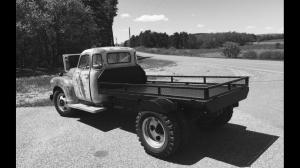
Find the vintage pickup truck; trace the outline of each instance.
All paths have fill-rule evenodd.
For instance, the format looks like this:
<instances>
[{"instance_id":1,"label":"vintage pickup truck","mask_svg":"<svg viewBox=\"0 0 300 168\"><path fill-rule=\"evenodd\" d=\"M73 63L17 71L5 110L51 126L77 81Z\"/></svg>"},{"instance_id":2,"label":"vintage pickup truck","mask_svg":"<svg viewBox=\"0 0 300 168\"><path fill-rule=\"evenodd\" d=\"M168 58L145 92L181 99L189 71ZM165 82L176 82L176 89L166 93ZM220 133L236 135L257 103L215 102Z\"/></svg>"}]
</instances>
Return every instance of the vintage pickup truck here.
<instances>
[{"instance_id":1,"label":"vintage pickup truck","mask_svg":"<svg viewBox=\"0 0 300 168\"><path fill-rule=\"evenodd\" d=\"M174 153L182 143L188 131L186 125L191 122L195 121L212 126L220 126L225 124L231 119L233 112L233 108L238 106L240 101L247 97L249 89L248 85L249 81L249 76L183 76L161 75L162 76L150 75L146 76L145 72L138 63L135 49L124 47L102 47L84 50L81 54L67 54L63 55L63 60L65 72L56 77L52 78L50 82L54 93L49 96L53 102L56 109L61 116L71 116L76 108L87 112L96 113L100 112L108 108L128 108L137 112L136 123L136 131L140 141L146 152L154 156L162 158L168 157Z\"/></svg>"}]
</instances>

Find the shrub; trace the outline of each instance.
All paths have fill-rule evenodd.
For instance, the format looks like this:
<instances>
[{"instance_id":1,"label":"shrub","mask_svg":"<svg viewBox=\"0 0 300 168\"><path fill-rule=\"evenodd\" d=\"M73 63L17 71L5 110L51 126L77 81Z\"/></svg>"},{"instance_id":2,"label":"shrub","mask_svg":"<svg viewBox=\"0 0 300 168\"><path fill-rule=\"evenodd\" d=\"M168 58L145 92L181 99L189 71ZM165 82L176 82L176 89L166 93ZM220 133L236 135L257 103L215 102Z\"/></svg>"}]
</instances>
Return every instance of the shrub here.
<instances>
[{"instance_id":1,"label":"shrub","mask_svg":"<svg viewBox=\"0 0 300 168\"><path fill-rule=\"evenodd\" d=\"M276 49L280 49L283 48L280 43L276 43L275 46Z\"/></svg>"},{"instance_id":2,"label":"shrub","mask_svg":"<svg viewBox=\"0 0 300 168\"><path fill-rule=\"evenodd\" d=\"M243 53L242 57L245 58L252 59L256 59L258 56L256 52L252 50L248 51L245 51L247 52Z\"/></svg>"},{"instance_id":3,"label":"shrub","mask_svg":"<svg viewBox=\"0 0 300 168\"><path fill-rule=\"evenodd\" d=\"M284 52L282 51L265 51L259 54L259 56L260 59L269 59L280 60L284 59Z\"/></svg>"},{"instance_id":4,"label":"shrub","mask_svg":"<svg viewBox=\"0 0 300 168\"><path fill-rule=\"evenodd\" d=\"M238 56L240 52L240 48L238 44L233 42L227 42L223 44L223 51L222 51L225 56L231 58L237 58L237 56Z\"/></svg>"},{"instance_id":5,"label":"shrub","mask_svg":"<svg viewBox=\"0 0 300 168\"><path fill-rule=\"evenodd\" d=\"M176 48L172 46L168 48L170 49L168 50L176 50Z\"/></svg>"}]
</instances>

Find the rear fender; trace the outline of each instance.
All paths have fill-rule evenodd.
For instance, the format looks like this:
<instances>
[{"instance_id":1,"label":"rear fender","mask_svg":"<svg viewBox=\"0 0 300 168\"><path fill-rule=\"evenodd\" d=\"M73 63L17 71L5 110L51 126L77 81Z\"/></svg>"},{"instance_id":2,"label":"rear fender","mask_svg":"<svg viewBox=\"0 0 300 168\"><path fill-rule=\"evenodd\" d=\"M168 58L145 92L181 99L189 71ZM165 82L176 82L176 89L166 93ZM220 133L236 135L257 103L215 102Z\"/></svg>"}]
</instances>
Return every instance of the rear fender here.
<instances>
[{"instance_id":1,"label":"rear fender","mask_svg":"<svg viewBox=\"0 0 300 168\"><path fill-rule=\"evenodd\" d=\"M149 111L161 113L169 113L176 112L177 106L174 102L168 99L160 98L155 98L157 99L146 100L141 102L140 105L139 111Z\"/></svg>"},{"instance_id":2,"label":"rear fender","mask_svg":"<svg viewBox=\"0 0 300 168\"><path fill-rule=\"evenodd\" d=\"M72 81L72 79L66 76L61 76L63 77L56 77L52 78L50 82L53 92L55 92L56 89L62 89L66 97L67 103L77 103L78 101L78 100L75 94L74 87Z\"/></svg>"}]
</instances>

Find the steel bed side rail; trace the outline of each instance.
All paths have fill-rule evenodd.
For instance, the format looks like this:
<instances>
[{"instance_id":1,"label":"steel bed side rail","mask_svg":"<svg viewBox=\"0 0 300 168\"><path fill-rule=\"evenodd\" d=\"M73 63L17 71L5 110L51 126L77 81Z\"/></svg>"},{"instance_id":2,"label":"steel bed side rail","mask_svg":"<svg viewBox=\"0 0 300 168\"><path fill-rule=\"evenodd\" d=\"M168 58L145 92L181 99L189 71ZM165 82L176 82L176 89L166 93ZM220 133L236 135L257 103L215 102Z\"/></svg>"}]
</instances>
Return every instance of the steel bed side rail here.
<instances>
[{"instance_id":1,"label":"steel bed side rail","mask_svg":"<svg viewBox=\"0 0 300 168\"><path fill-rule=\"evenodd\" d=\"M196 99L205 100L219 96L228 93L226 92L220 93L213 96L210 96L210 90L215 88L220 87L227 85L229 91L234 90L239 88L232 88L233 85L240 85L248 87L249 83L249 77L247 76L240 76L236 77L230 76L167 76L163 75L165 76L158 76L161 77L204 77L215 78L213 77L220 78L239 78L237 79L226 82L216 84L209 86L177 86L167 85L169 86L157 84L153 85L145 84L137 84L125 83L105 82L99 82L98 84L102 85L103 86L111 86L113 85L122 87L122 91L121 90L115 91L113 92L124 92L131 94L135 94L157 96L162 96L175 97L180 98L178 97ZM203 98L201 97L200 97L178 96L166 94L162 94L161 91L162 88L184 89L193 90L203 90L204 94ZM150 87L157 88L157 93L143 93L130 91L129 92L128 87ZM243 80L245 80L245 84L232 84ZM183 82L186 83L190 84L195 83L195 82ZM206 84L204 83L198 83L196 82L196 84ZM112 90L108 91L111 92ZM147 81L150 82L152 81Z\"/></svg>"},{"instance_id":2,"label":"steel bed side rail","mask_svg":"<svg viewBox=\"0 0 300 168\"><path fill-rule=\"evenodd\" d=\"M190 76L174 75L147 75L147 81L151 82L155 82L151 80L149 80L149 77L160 78L166 78L166 77L170 78L170 82L172 83L178 83L195 84L216 84L214 83L206 83L207 79L216 78L239 78L248 77L246 76ZM203 80L203 82L175 82L174 79L175 78L202 78ZM157 82L167 82L165 81L154 81Z\"/></svg>"}]
</instances>

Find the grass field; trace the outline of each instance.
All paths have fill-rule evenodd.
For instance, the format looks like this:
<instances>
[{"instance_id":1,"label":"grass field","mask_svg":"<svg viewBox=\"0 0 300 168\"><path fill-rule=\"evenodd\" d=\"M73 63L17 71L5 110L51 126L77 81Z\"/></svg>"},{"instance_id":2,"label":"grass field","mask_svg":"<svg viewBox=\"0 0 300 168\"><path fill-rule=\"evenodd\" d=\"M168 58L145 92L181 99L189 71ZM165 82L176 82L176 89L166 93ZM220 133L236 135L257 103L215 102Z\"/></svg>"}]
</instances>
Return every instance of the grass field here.
<instances>
[{"instance_id":1,"label":"grass field","mask_svg":"<svg viewBox=\"0 0 300 168\"><path fill-rule=\"evenodd\" d=\"M18 69L16 72L16 107L24 107L41 106L45 106L52 105L52 103L49 98L49 96L51 93L50 79L54 77L53 73L46 74L46 72L40 73L44 75L39 75L39 73L33 72L28 69L26 69L26 71ZM152 59L142 59L142 57L139 61L140 65L145 69L160 68L162 68L166 66L171 66L174 64L172 61L168 61Z\"/></svg>"},{"instance_id":2,"label":"grass field","mask_svg":"<svg viewBox=\"0 0 300 168\"><path fill-rule=\"evenodd\" d=\"M40 76L26 77L22 77L16 78L16 105L17 107L24 106L22 107L35 106L41 106L50 105L51 101L49 100L49 96L51 92L50 83L50 79L54 76L52 75L42 75Z\"/></svg>"},{"instance_id":3,"label":"grass field","mask_svg":"<svg viewBox=\"0 0 300 168\"><path fill-rule=\"evenodd\" d=\"M284 44L284 39L272 39L274 40L269 40L258 42L254 42L254 44L274 44L279 43Z\"/></svg>"},{"instance_id":4,"label":"grass field","mask_svg":"<svg viewBox=\"0 0 300 168\"><path fill-rule=\"evenodd\" d=\"M191 56L196 57L204 57L221 58L225 58L225 57L222 53L222 48L208 49L189 49L161 48L154 48L136 47L136 50L142 52L158 54L169 55ZM263 59L258 56L263 52L270 51L274 51L283 52L283 39L277 39L279 40L274 40L259 42L242 46L240 46L241 50L241 52L238 58L243 58L243 53L247 52L248 51L255 51L258 55L257 59ZM277 48L275 44L279 42L280 44L279 48Z\"/></svg>"}]
</instances>

